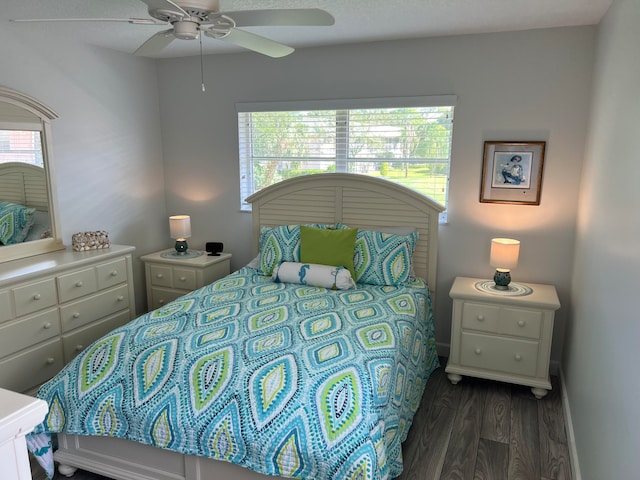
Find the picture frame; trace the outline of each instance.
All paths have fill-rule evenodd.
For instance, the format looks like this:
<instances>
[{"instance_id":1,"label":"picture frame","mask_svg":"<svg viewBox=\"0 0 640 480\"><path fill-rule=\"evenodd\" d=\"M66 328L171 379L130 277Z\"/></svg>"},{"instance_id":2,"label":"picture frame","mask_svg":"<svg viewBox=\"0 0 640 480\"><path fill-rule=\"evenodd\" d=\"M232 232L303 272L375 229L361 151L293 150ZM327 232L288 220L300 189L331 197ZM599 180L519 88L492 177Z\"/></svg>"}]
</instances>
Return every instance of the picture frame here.
<instances>
[{"instance_id":1,"label":"picture frame","mask_svg":"<svg viewBox=\"0 0 640 480\"><path fill-rule=\"evenodd\" d=\"M527 205L540 205L542 177L546 145L545 141L521 141L517 142L503 141L485 141L480 194L480 202Z\"/></svg>"}]
</instances>

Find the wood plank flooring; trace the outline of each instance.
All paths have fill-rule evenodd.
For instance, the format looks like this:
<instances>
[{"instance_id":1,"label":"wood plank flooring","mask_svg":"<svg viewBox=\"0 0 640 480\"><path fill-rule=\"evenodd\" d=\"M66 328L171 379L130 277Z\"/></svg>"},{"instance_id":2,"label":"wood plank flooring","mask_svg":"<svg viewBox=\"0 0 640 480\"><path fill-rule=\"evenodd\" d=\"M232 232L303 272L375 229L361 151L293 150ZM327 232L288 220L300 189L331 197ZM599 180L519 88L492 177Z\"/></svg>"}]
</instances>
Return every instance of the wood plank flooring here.
<instances>
[{"instance_id":1,"label":"wood plank flooring","mask_svg":"<svg viewBox=\"0 0 640 480\"><path fill-rule=\"evenodd\" d=\"M559 380L552 376L553 389L543 400L536 400L529 388L466 377L457 385L451 385L444 371L445 359L441 359L442 366L434 372L426 387L422 402L403 448L405 470L397 480L572 480L569 455L563 419ZM103 477L78 470L71 480L109 480ZM33 478L39 480L45 477L36 466ZM56 473L55 480L67 478Z\"/></svg>"}]
</instances>

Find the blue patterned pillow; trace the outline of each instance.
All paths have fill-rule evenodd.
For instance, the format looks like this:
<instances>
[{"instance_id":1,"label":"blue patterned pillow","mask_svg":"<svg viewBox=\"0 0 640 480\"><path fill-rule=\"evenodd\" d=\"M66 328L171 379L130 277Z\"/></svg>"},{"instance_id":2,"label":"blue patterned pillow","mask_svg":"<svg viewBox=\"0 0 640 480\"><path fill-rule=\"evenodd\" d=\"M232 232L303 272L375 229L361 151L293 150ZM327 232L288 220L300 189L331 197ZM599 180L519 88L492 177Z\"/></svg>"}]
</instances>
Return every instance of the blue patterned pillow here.
<instances>
[{"instance_id":1,"label":"blue patterned pillow","mask_svg":"<svg viewBox=\"0 0 640 480\"><path fill-rule=\"evenodd\" d=\"M0 201L0 242L4 245L9 245L23 242L35 220L35 208L31 208L5 201Z\"/></svg>"},{"instance_id":2,"label":"blue patterned pillow","mask_svg":"<svg viewBox=\"0 0 640 480\"><path fill-rule=\"evenodd\" d=\"M355 242L354 259L355 279L357 283L380 285L398 285L406 282L411 277L413 255L418 239L418 232L415 231L407 235L401 235L376 231L359 230Z\"/></svg>"},{"instance_id":3,"label":"blue patterned pillow","mask_svg":"<svg viewBox=\"0 0 640 480\"><path fill-rule=\"evenodd\" d=\"M272 275L274 268L279 264L283 262L300 262L300 225L284 225L275 227L262 227L260 235L259 248L259 258L258 273L265 275ZM337 227L333 224L310 224L307 226L323 229L333 229Z\"/></svg>"}]
</instances>

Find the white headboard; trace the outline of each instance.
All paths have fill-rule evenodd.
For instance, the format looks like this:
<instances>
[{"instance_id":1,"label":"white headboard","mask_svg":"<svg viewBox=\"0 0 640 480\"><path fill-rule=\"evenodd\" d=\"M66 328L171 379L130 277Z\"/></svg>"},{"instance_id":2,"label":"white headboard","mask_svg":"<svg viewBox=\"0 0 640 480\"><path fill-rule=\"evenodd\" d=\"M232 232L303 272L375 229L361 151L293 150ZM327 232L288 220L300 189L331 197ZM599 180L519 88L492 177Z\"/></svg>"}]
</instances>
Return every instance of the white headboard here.
<instances>
[{"instance_id":1,"label":"white headboard","mask_svg":"<svg viewBox=\"0 0 640 480\"><path fill-rule=\"evenodd\" d=\"M33 207L40 211L46 212L49 210L48 203L48 198L44 168L33 165L17 162L9 162L7 163L0 163L0 199L29 207Z\"/></svg>"},{"instance_id":2,"label":"white headboard","mask_svg":"<svg viewBox=\"0 0 640 480\"><path fill-rule=\"evenodd\" d=\"M253 218L252 228L255 241L255 251L257 255L260 228L265 226L288 225L310 223L341 223L362 229L393 226L416 227L419 233L419 240L414 256L414 269L417 275L427 280L432 294L432 299L435 299L439 213L445 209L442 205L412 190L386 180L358 174L328 173L303 176L283 181L259 191L246 200L252 204Z\"/></svg>"}]
</instances>

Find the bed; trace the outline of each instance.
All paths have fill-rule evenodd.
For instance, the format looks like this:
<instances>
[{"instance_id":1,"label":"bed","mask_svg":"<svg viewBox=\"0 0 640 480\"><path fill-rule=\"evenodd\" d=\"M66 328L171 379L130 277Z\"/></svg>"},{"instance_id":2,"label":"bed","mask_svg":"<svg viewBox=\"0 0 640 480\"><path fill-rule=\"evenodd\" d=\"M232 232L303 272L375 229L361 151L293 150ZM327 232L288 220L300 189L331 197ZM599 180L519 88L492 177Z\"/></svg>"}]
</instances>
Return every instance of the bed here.
<instances>
[{"instance_id":1,"label":"bed","mask_svg":"<svg viewBox=\"0 0 640 480\"><path fill-rule=\"evenodd\" d=\"M3 219L7 218L5 213L11 210L12 223L16 225L11 227L16 231L7 245L44 238L50 234L49 206L44 168L26 163L16 162L0 163L0 215ZM29 212L26 219L23 212Z\"/></svg>"},{"instance_id":2,"label":"bed","mask_svg":"<svg viewBox=\"0 0 640 480\"><path fill-rule=\"evenodd\" d=\"M406 437L429 374L438 366L430 298L435 298L438 214L444 208L434 201L386 180L351 174L321 174L291 179L267 188L248 198L253 207L252 226L258 260L265 249L265 233L296 225L308 225L358 228L358 234L371 232L371 238L418 237L413 249L412 278L395 285L358 284L356 289L335 290L296 283L274 282L257 262L139 318L92 344L38 394L49 401L52 432L61 420L77 434L58 433L58 447L54 456L63 475L80 468L121 480L152 480L257 479L272 476L288 478L392 478L402 470L401 443ZM146 418L125 423L112 413L127 395L134 397ZM178 432L169 422L179 409L191 413L190 427ZM115 357L110 351L129 358L127 375L115 374ZM177 342L208 349L206 358L180 351ZM84 386L83 393L63 398L61 385L72 383ZM31 452L48 447L42 436L33 434L29 442ZM139 443L152 435L155 446L179 446L178 452ZM106 432L124 431L135 441L105 436ZM185 395L178 380L188 374L192 380ZM201 328L183 337L177 335L192 323ZM91 424L92 436L79 434L82 424ZM88 407L80 402L82 395L95 399ZM242 316L249 303L255 307L249 317ZM161 340L152 345L146 342L155 335ZM77 410L63 410L74 403Z\"/></svg>"}]
</instances>

